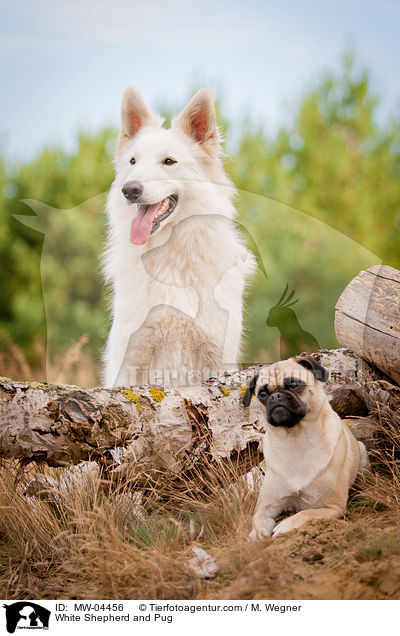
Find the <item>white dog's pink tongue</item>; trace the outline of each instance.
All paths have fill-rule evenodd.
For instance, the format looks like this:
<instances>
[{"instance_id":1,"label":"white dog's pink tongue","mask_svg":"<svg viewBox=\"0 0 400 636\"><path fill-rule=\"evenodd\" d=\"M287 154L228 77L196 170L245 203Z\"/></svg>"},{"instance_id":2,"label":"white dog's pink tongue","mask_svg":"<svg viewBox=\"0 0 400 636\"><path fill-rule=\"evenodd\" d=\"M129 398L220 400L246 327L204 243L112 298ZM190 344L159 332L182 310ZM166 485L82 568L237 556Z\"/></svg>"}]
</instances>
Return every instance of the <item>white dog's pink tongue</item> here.
<instances>
[{"instance_id":1,"label":"white dog's pink tongue","mask_svg":"<svg viewBox=\"0 0 400 636\"><path fill-rule=\"evenodd\" d=\"M162 201L154 205L139 205L138 208L136 217L131 221L130 236L130 242L137 245L142 245L147 241L151 233L153 222L163 203Z\"/></svg>"}]
</instances>

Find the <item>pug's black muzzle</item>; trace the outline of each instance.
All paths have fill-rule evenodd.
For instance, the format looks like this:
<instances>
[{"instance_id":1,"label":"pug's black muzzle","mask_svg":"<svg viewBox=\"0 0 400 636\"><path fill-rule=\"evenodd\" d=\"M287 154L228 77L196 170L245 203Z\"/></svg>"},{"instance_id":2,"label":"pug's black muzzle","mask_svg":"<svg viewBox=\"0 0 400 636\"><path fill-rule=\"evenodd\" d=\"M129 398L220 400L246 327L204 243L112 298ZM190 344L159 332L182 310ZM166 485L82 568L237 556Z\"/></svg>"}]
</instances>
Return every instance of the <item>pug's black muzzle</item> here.
<instances>
[{"instance_id":1,"label":"pug's black muzzle","mask_svg":"<svg viewBox=\"0 0 400 636\"><path fill-rule=\"evenodd\" d=\"M266 413L268 422L273 426L282 426L290 428L299 422L306 415L306 408L299 398L291 392L286 390L278 390L270 394L266 404Z\"/></svg>"}]
</instances>

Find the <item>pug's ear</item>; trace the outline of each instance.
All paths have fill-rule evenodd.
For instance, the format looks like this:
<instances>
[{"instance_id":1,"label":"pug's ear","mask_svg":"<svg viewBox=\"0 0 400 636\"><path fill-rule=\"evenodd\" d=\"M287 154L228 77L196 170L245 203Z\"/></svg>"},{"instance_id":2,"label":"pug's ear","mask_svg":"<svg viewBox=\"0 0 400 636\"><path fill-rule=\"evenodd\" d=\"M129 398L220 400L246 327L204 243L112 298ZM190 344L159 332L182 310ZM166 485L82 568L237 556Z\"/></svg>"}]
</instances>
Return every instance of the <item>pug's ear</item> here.
<instances>
[{"instance_id":1,"label":"pug's ear","mask_svg":"<svg viewBox=\"0 0 400 636\"><path fill-rule=\"evenodd\" d=\"M242 399L242 404L246 407L250 406L251 399L254 394L256 385L259 375L257 374L251 379L245 392Z\"/></svg>"},{"instance_id":2,"label":"pug's ear","mask_svg":"<svg viewBox=\"0 0 400 636\"><path fill-rule=\"evenodd\" d=\"M312 357L310 356L299 356L295 358L296 362L308 370L311 371L316 379L322 382L326 382L329 377L329 371Z\"/></svg>"}]
</instances>

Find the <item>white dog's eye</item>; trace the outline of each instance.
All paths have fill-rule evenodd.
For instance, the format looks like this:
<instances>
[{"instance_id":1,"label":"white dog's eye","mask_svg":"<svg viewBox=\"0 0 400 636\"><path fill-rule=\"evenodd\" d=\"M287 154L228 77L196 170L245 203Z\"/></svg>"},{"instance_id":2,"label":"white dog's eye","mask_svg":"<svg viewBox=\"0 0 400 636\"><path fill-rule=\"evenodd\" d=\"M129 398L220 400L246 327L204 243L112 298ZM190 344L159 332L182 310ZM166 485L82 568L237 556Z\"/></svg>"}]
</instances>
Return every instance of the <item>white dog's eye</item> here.
<instances>
[{"instance_id":1,"label":"white dog's eye","mask_svg":"<svg viewBox=\"0 0 400 636\"><path fill-rule=\"evenodd\" d=\"M163 164L164 165L172 165L178 162L170 157L168 157L164 159Z\"/></svg>"},{"instance_id":2,"label":"white dog's eye","mask_svg":"<svg viewBox=\"0 0 400 636\"><path fill-rule=\"evenodd\" d=\"M135 156L134 158L133 156L130 160L130 164L134 165L136 162Z\"/></svg>"},{"instance_id":3,"label":"white dog's eye","mask_svg":"<svg viewBox=\"0 0 400 636\"><path fill-rule=\"evenodd\" d=\"M258 398L263 399L265 399L266 398L268 394L267 391L263 390L260 390L258 394Z\"/></svg>"}]
</instances>

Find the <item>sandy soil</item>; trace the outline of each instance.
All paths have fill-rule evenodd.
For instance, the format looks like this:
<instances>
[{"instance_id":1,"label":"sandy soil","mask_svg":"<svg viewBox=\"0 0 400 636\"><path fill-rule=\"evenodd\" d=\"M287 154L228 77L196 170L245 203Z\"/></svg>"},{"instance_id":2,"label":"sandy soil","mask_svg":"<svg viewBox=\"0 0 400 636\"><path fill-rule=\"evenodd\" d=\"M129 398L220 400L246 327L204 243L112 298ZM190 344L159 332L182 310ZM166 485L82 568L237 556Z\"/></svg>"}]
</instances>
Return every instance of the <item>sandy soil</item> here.
<instances>
[{"instance_id":1,"label":"sandy soil","mask_svg":"<svg viewBox=\"0 0 400 636\"><path fill-rule=\"evenodd\" d=\"M249 547L249 552L254 551L254 558L250 555L249 561L241 571L223 586L216 581L210 584L207 593L208 598L257 599L400 599L400 528L393 518L372 514L354 522L341 520L326 522L312 522L307 529L294 531L285 536L265 541L262 549Z\"/></svg>"}]
</instances>

